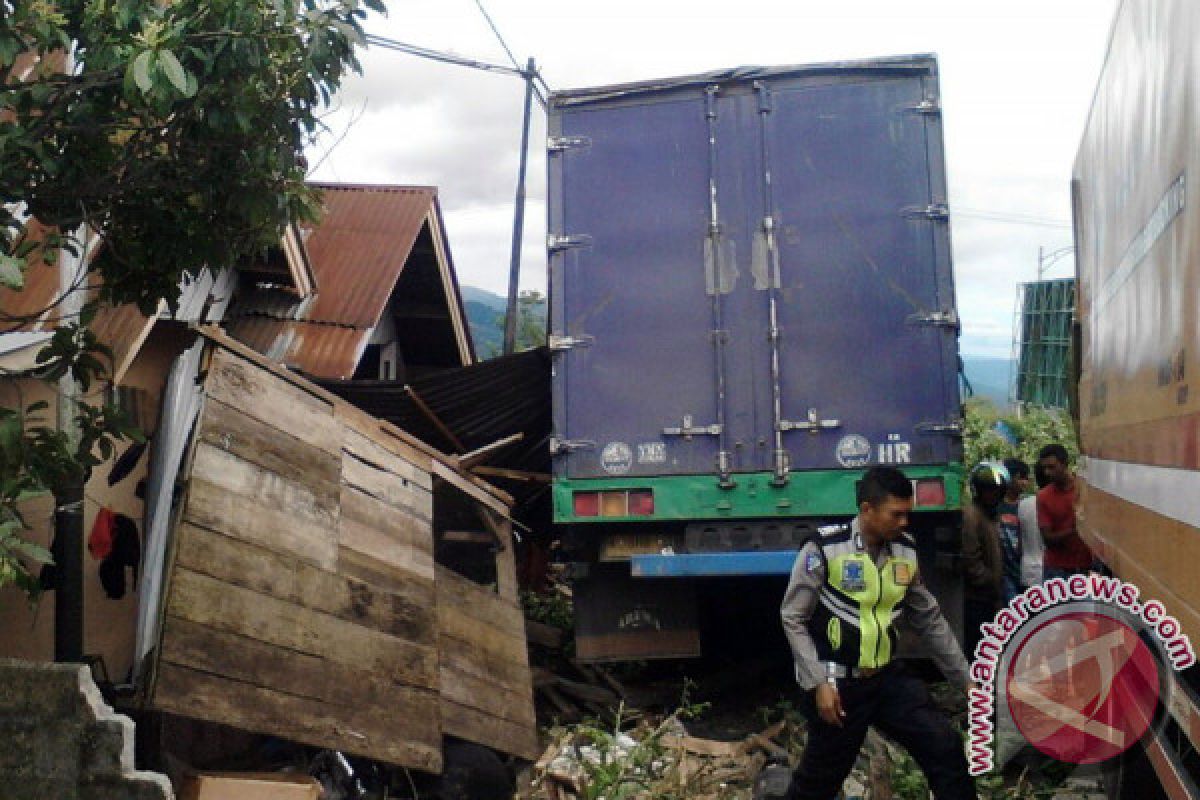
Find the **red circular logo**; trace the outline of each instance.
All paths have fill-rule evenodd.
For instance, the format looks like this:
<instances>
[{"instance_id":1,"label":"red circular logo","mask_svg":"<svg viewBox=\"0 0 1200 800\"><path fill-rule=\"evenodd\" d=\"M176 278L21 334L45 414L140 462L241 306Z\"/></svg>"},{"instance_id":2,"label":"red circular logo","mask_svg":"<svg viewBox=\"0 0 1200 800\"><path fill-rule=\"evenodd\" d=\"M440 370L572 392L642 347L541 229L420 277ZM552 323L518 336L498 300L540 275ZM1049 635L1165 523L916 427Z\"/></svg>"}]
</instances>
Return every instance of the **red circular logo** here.
<instances>
[{"instance_id":1,"label":"red circular logo","mask_svg":"<svg viewBox=\"0 0 1200 800\"><path fill-rule=\"evenodd\" d=\"M1153 719L1160 695L1158 666L1152 653L1132 628L1117 619L1099 613L1078 611L1061 614L1039 625L1020 644L1009 662L1006 689L1011 715L1022 735L1041 752L1059 761L1081 764L1099 763L1121 754L1141 738Z\"/></svg>"}]
</instances>

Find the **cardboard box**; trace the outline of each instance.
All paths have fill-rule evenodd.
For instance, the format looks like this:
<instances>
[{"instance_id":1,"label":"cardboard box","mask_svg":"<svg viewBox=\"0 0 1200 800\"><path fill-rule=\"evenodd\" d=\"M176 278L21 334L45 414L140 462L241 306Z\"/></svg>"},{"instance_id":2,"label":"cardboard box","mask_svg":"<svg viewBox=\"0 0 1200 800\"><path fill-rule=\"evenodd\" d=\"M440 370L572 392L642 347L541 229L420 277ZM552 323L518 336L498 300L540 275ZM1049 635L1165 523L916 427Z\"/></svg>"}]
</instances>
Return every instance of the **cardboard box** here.
<instances>
[{"instance_id":1,"label":"cardboard box","mask_svg":"<svg viewBox=\"0 0 1200 800\"><path fill-rule=\"evenodd\" d=\"M284 773L217 773L191 776L185 779L179 794L179 800L320 800L322 793L321 784L310 776Z\"/></svg>"}]
</instances>

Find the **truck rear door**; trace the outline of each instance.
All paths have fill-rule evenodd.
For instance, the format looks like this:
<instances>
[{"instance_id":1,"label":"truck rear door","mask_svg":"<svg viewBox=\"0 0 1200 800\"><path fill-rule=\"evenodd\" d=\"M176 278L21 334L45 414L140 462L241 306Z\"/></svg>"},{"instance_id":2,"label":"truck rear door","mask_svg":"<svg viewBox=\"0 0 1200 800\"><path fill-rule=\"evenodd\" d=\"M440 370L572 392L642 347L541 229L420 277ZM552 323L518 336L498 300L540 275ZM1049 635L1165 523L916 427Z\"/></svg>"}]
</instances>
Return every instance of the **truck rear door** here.
<instances>
[{"instance_id":1,"label":"truck rear door","mask_svg":"<svg viewBox=\"0 0 1200 800\"><path fill-rule=\"evenodd\" d=\"M951 461L952 441L943 428L958 417L957 346L934 63L919 57L872 68L805 69L755 80L691 81L666 89L624 93L556 109L550 120L556 150L550 161L552 326L560 352L555 371L555 429L563 452L556 469L568 478L714 473L722 442L731 455L734 472L771 471L778 440L792 469L861 467L872 463L927 464ZM713 344L720 339L724 362L719 368ZM718 368L724 374L724 398L716 389ZM718 236L712 236L714 198ZM715 430L723 406L724 429Z\"/></svg>"}]
</instances>

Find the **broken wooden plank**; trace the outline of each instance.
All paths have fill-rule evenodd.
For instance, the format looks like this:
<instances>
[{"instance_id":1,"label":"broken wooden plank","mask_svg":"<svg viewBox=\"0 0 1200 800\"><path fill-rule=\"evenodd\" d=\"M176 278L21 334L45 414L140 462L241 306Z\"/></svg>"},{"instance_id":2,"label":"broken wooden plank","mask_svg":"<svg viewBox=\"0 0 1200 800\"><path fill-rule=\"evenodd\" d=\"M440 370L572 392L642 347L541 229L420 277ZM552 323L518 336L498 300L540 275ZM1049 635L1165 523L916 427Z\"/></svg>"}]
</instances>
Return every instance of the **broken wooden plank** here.
<instances>
[{"instance_id":1,"label":"broken wooden plank","mask_svg":"<svg viewBox=\"0 0 1200 800\"><path fill-rule=\"evenodd\" d=\"M432 732L436 730L437 693L427 688L406 686L380 674L320 657L280 648L243 636L220 631L177 617L167 617L165 624L166 634L163 639L162 663L169 663L237 681L265 686L271 690L306 698L329 705L351 707L365 705L391 708L399 715L412 719L415 729L428 722Z\"/></svg>"},{"instance_id":2,"label":"broken wooden plank","mask_svg":"<svg viewBox=\"0 0 1200 800\"><path fill-rule=\"evenodd\" d=\"M272 596L277 599L325 613L411 641L428 645L435 645L436 633L433 605L434 589L431 581L409 580L397 588L375 586L346 575L324 570L255 545L183 522L176 530L176 565L230 584Z\"/></svg>"},{"instance_id":3,"label":"broken wooden plank","mask_svg":"<svg viewBox=\"0 0 1200 800\"><path fill-rule=\"evenodd\" d=\"M221 631L238 634L276 646L326 658L352 666L375 670L407 685L435 688L438 682L436 649L397 638L333 616L313 611L179 567L175 569L167 600L166 613Z\"/></svg>"},{"instance_id":4,"label":"broken wooden plank","mask_svg":"<svg viewBox=\"0 0 1200 800\"><path fill-rule=\"evenodd\" d=\"M302 388L223 349L217 349L213 354L205 386L206 395L239 409L263 424L286 432L328 453L336 454L341 446L340 428L333 418L333 404Z\"/></svg>"},{"instance_id":5,"label":"broken wooden plank","mask_svg":"<svg viewBox=\"0 0 1200 800\"><path fill-rule=\"evenodd\" d=\"M690 736L664 735L661 740L665 746L673 747L710 758L725 758L734 759L739 758L745 754L744 744L739 741L732 742L711 740Z\"/></svg>"},{"instance_id":6,"label":"broken wooden plank","mask_svg":"<svg viewBox=\"0 0 1200 800\"><path fill-rule=\"evenodd\" d=\"M490 588L476 583L438 564L435 569L439 606L466 616L482 625L490 626L505 633L510 638L521 643L522 652L524 652L525 634L523 610L516 603L501 597ZM527 655L523 655L521 660L527 660Z\"/></svg>"},{"instance_id":7,"label":"broken wooden plank","mask_svg":"<svg viewBox=\"0 0 1200 800\"><path fill-rule=\"evenodd\" d=\"M335 418L344 428L354 431L370 442L411 463L425 473L430 473L432 462L435 458L450 458L405 432L402 436L396 436L398 429L392 430L387 423L338 398L337 397L334 410Z\"/></svg>"},{"instance_id":8,"label":"broken wooden plank","mask_svg":"<svg viewBox=\"0 0 1200 800\"><path fill-rule=\"evenodd\" d=\"M520 441L524 438L524 433L518 432L483 446L457 457L458 464L463 469L469 469L487 460L506 447Z\"/></svg>"},{"instance_id":9,"label":"broken wooden plank","mask_svg":"<svg viewBox=\"0 0 1200 800\"><path fill-rule=\"evenodd\" d=\"M519 588L516 573L515 556L513 545L512 522L504 515L497 515L488 509L477 505L476 510L480 519L496 538L495 568L497 579L497 595L514 603L518 603Z\"/></svg>"},{"instance_id":10,"label":"broken wooden plank","mask_svg":"<svg viewBox=\"0 0 1200 800\"><path fill-rule=\"evenodd\" d=\"M422 415L439 431L457 452L465 452L467 448L458 437L425 402L418 392L410 385L405 385L404 390Z\"/></svg>"},{"instance_id":11,"label":"broken wooden plank","mask_svg":"<svg viewBox=\"0 0 1200 800\"><path fill-rule=\"evenodd\" d=\"M499 492L478 479L470 480L466 474L440 461L433 461L432 470L434 475L493 511L503 516L507 516L509 512L509 505L492 491ZM479 485L473 481L479 481Z\"/></svg>"},{"instance_id":12,"label":"broken wooden plank","mask_svg":"<svg viewBox=\"0 0 1200 800\"><path fill-rule=\"evenodd\" d=\"M450 542L488 546L495 545L497 541L495 535L489 531L447 530L440 533L440 536L443 541Z\"/></svg>"},{"instance_id":13,"label":"broken wooden plank","mask_svg":"<svg viewBox=\"0 0 1200 800\"><path fill-rule=\"evenodd\" d=\"M434 577L434 566L431 528L427 522L411 514L395 510L377 499L346 486L342 493L342 510L336 530L338 547L360 552L394 569L409 573L417 580L432 581Z\"/></svg>"},{"instance_id":14,"label":"broken wooden plank","mask_svg":"<svg viewBox=\"0 0 1200 800\"><path fill-rule=\"evenodd\" d=\"M524 690L505 688L488 679L477 677L455 669L450 665L441 665L440 690L445 699L485 713L496 718L533 728L536 724L531 694L527 686Z\"/></svg>"},{"instance_id":15,"label":"broken wooden plank","mask_svg":"<svg viewBox=\"0 0 1200 800\"><path fill-rule=\"evenodd\" d=\"M536 758L539 752L535 726L520 724L496 718L469 707L443 699L441 706L443 733L460 737L526 759Z\"/></svg>"},{"instance_id":16,"label":"broken wooden plank","mask_svg":"<svg viewBox=\"0 0 1200 800\"><path fill-rule=\"evenodd\" d=\"M538 691L545 697L557 708L567 721L576 720L582 716L578 708L564 697L553 685L542 686Z\"/></svg>"},{"instance_id":17,"label":"broken wooden plank","mask_svg":"<svg viewBox=\"0 0 1200 800\"><path fill-rule=\"evenodd\" d=\"M619 697L608 689L567 679L557 675L557 680L554 682L554 686L569 695L579 700L595 703L605 706L615 706L619 701Z\"/></svg>"},{"instance_id":18,"label":"broken wooden plank","mask_svg":"<svg viewBox=\"0 0 1200 800\"><path fill-rule=\"evenodd\" d=\"M412 481L384 467L362 459L347 450L343 454L341 479L343 483L380 500L399 510L417 515L425 519L431 519L433 502L431 492Z\"/></svg>"},{"instance_id":19,"label":"broken wooden plank","mask_svg":"<svg viewBox=\"0 0 1200 800\"><path fill-rule=\"evenodd\" d=\"M567 632L559 628L525 618L525 624L526 637L530 643L552 649L559 649L565 640Z\"/></svg>"},{"instance_id":20,"label":"broken wooden plank","mask_svg":"<svg viewBox=\"0 0 1200 800\"><path fill-rule=\"evenodd\" d=\"M309 488L285 479L205 443L200 443L196 448L183 516L187 520L234 537L332 569L336 562L336 541L331 534L336 523L337 505L330 506Z\"/></svg>"},{"instance_id":21,"label":"broken wooden plank","mask_svg":"<svg viewBox=\"0 0 1200 800\"><path fill-rule=\"evenodd\" d=\"M169 712L290 739L321 748L332 748L394 764L435 772L441 769L441 736L431 736L428 727L419 725L405 726L408 720L396 716L390 708L375 706L348 707L317 704L310 699L275 691L270 688L226 679L180 665L160 663L155 692L156 707Z\"/></svg>"},{"instance_id":22,"label":"broken wooden plank","mask_svg":"<svg viewBox=\"0 0 1200 800\"><path fill-rule=\"evenodd\" d=\"M491 681L498 687L515 691L528 692L531 684L531 670L527 664L505 660L492 653L481 651L470 642L442 634L437 639L439 666L449 666L462 673L487 681Z\"/></svg>"},{"instance_id":23,"label":"broken wooden plank","mask_svg":"<svg viewBox=\"0 0 1200 800\"><path fill-rule=\"evenodd\" d=\"M471 473L487 478L500 478L517 481L540 483L548 484L552 482L552 475L546 473L482 465L477 465L470 468Z\"/></svg>"},{"instance_id":24,"label":"broken wooden plank","mask_svg":"<svg viewBox=\"0 0 1200 800\"><path fill-rule=\"evenodd\" d=\"M266 425L242 411L216 398L207 398L197 433L198 439L226 452L240 460L252 463L283 478L311 489L323 506L336 506L340 480L341 463L339 455L311 445L285 431Z\"/></svg>"}]
</instances>

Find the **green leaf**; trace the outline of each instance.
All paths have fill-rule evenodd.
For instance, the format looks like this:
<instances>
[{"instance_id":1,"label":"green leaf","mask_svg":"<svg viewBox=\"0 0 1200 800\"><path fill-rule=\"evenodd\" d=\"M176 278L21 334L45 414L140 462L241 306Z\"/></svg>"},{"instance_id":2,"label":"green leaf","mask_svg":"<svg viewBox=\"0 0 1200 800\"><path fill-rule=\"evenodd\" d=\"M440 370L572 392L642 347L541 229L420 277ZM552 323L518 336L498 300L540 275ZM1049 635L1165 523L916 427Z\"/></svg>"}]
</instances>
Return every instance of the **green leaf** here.
<instances>
[{"instance_id":1,"label":"green leaf","mask_svg":"<svg viewBox=\"0 0 1200 800\"><path fill-rule=\"evenodd\" d=\"M174 53L169 50L158 51L158 62L170 83L182 94L190 96L187 91L188 87L187 73Z\"/></svg>"},{"instance_id":2,"label":"green leaf","mask_svg":"<svg viewBox=\"0 0 1200 800\"><path fill-rule=\"evenodd\" d=\"M25 279L24 270L25 260L8 255L0 254L0 285L18 291L24 289Z\"/></svg>"},{"instance_id":3,"label":"green leaf","mask_svg":"<svg viewBox=\"0 0 1200 800\"><path fill-rule=\"evenodd\" d=\"M151 70L154 63L155 52L151 50L146 50L137 56L132 65L133 74L135 82L139 88L144 93L149 93L153 87L153 80L151 76Z\"/></svg>"}]
</instances>

